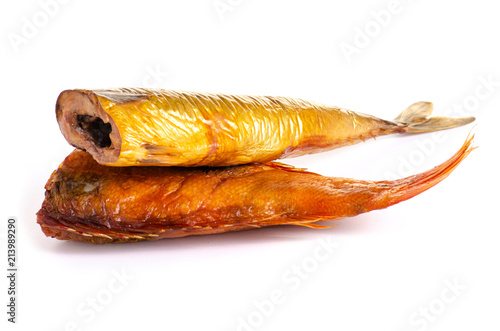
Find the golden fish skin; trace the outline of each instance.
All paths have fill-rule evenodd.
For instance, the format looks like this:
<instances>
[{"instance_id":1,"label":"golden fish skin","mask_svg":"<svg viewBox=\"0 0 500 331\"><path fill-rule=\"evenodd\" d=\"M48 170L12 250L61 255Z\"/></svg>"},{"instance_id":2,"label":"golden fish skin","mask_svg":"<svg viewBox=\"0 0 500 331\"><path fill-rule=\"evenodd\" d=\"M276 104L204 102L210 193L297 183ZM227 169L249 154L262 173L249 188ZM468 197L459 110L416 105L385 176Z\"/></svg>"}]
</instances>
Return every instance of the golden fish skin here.
<instances>
[{"instance_id":1,"label":"golden fish skin","mask_svg":"<svg viewBox=\"0 0 500 331\"><path fill-rule=\"evenodd\" d=\"M429 117L433 104L426 102L415 103L393 121L389 121L339 108L291 98L259 96L234 96L230 95L143 89L115 89L111 90L66 90L61 93L56 103L56 115L61 131L70 144L88 152L101 164L112 166L224 166L257 162L266 162L277 159L325 151L359 142L372 137L393 133L424 132L446 129L470 123L474 118L457 118Z\"/></svg>"},{"instance_id":2,"label":"golden fish skin","mask_svg":"<svg viewBox=\"0 0 500 331\"><path fill-rule=\"evenodd\" d=\"M345 178L330 178L291 167L273 163L211 168L207 167L188 168L184 167L109 167L98 164L89 153L77 150L70 154L52 175L46 185L45 199L36 217L45 235L59 239L99 243L147 240L219 233L286 224L322 227L313 222L349 217L376 209L382 209L410 198L432 187L448 176L471 151L471 139L467 140L457 153L439 166L420 174L393 181L368 181Z\"/></svg>"}]
</instances>

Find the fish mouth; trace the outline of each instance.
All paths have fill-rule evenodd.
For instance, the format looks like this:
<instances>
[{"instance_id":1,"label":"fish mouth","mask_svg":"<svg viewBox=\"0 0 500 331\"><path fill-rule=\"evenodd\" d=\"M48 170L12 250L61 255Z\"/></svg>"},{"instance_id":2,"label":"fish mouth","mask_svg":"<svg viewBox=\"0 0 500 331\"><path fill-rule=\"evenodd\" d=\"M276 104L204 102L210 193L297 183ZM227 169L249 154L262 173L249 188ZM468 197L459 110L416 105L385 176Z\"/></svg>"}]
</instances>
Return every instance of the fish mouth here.
<instances>
[{"instance_id":1,"label":"fish mouth","mask_svg":"<svg viewBox=\"0 0 500 331\"><path fill-rule=\"evenodd\" d=\"M147 233L140 231L136 233L111 230L104 227L97 227L94 225L90 226L79 222L73 222L65 220L60 217L56 217L42 210L37 213L37 222L46 236L62 240L68 240L100 244L109 243L132 242L146 240L154 240L158 239L158 234L154 233Z\"/></svg>"},{"instance_id":2,"label":"fish mouth","mask_svg":"<svg viewBox=\"0 0 500 331\"><path fill-rule=\"evenodd\" d=\"M40 211L37 215L37 223L40 225L43 232L46 236L62 240L69 240L94 243L103 243L116 242L114 238L104 233L95 233L89 229L85 229L81 228L77 229L49 215Z\"/></svg>"},{"instance_id":3,"label":"fish mouth","mask_svg":"<svg viewBox=\"0 0 500 331\"><path fill-rule=\"evenodd\" d=\"M106 113L99 102L97 95L91 91L85 90L65 90L59 96L56 105L56 115L59 126L63 135L70 144L75 147L90 153L98 163L107 164L115 162L119 157L121 150L122 140L121 135L112 117Z\"/></svg>"}]
</instances>

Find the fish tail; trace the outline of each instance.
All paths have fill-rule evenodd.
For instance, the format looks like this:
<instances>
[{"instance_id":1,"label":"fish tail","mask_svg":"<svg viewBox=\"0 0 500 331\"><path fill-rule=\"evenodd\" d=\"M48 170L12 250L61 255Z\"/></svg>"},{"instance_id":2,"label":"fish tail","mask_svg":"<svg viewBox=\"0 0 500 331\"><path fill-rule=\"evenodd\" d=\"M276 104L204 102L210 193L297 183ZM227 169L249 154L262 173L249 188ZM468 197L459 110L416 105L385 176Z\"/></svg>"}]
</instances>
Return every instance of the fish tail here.
<instances>
[{"instance_id":1,"label":"fish tail","mask_svg":"<svg viewBox=\"0 0 500 331\"><path fill-rule=\"evenodd\" d=\"M384 190L382 194L374 202L371 209L382 209L409 199L423 192L437 184L447 177L469 154L473 150L476 148L471 146L474 136L473 134L472 136L467 138L463 145L451 158L439 165L425 172L394 181L386 181L378 182L379 185L387 185L391 187L387 190Z\"/></svg>"},{"instance_id":2,"label":"fish tail","mask_svg":"<svg viewBox=\"0 0 500 331\"><path fill-rule=\"evenodd\" d=\"M474 121L474 117L451 118L447 117L430 117L433 109L433 104L429 102L420 101L422 102L417 102L411 105L398 116L394 120L402 130L403 133L419 133L436 131L450 129L468 124Z\"/></svg>"}]
</instances>

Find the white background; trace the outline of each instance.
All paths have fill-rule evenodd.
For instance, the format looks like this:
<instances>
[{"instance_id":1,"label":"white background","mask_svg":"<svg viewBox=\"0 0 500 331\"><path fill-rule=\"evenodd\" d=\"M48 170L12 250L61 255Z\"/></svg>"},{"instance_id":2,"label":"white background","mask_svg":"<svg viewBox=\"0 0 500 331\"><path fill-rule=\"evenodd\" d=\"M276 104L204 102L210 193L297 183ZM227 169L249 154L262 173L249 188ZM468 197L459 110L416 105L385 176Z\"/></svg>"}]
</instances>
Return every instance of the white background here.
<instances>
[{"instance_id":1,"label":"white background","mask_svg":"<svg viewBox=\"0 0 500 331\"><path fill-rule=\"evenodd\" d=\"M499 330L500 303L498 187L498 135L500 96L500 56L498 8L489 0L463 1L266 1L260 0L149 1L3 1L0 9L1 35L2 179L1 196L2 265L6 265L5 224L10 215L18 219L18 324L6 322L7 277L0 277L1 330L86 330ZM400 177L430 169L451 156L462 144L471 129L476 134L475 145L480 146L443 182L417 197L390 208L339 221L336 228L320 230L289 226L228 234L139 243L100 246L45 238L34 218L44 197L44 185L51 173L72 149L59 132L54 113L55 100L63 89L141 86L220 93L287 96L336 105L390 119L416 100L434 101L436 115L477 116L476 124L435 135L391 136L321 154L284 161L325 175L370 179ZM321 242L336 246L327 252ZM345 55L346 44L354 53Z\"/></svg>"}]
</instances>

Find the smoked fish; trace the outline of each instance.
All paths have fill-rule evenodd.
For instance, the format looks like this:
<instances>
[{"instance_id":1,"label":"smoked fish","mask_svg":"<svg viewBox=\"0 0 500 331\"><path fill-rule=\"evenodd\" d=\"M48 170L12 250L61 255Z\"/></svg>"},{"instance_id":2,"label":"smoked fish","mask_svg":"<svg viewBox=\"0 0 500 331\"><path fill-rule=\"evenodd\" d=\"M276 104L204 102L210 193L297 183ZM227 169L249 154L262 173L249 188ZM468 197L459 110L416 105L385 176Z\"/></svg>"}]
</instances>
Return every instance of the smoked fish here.
<instances>
[{"instance_id":1,"label":"smoked fish","mask_svg":"<svg viewBox=\"0 0 500 331\"><path fill-rule=\"evenodd\" d=\"M314 223L319 221L334 220L388 207L413 197L435 185L448 176L471 151L472 138L468 138L458 152L439 166L419 174L392 181L370 181L345 178L330 178L278 163L250 164L222 167L109 167L98 164L89 153L77 150L71 153L51 176L46 185L45 199L36 219L45 235L59 239L96 243L125 242L221 233L278 225L301 225L316 228L325 227Z\"/></svg>"},{"instance_id":2,"label":"smoked fish","mask_svg":"<svg viewBox=\"0 0 500 331\"><path fill-rule=\"evenodd\" d=\"M455 118L429 117L432 111L432 104L428 102L418 102L410 106L392 121L383 120L373 116L354 112L349 110L291 98L262 96L242 96L149 89L128 88L104 90L66 90L59 95L56 105L56 117L62 133L70 144L91 154L98 163L110 166L225 166L258 162L262 163L278 159L325 151L363 141L368 138L395 133L417 133L448 129L467 124L473 121L473 117Z\"/></svg>"}]
</instances>

